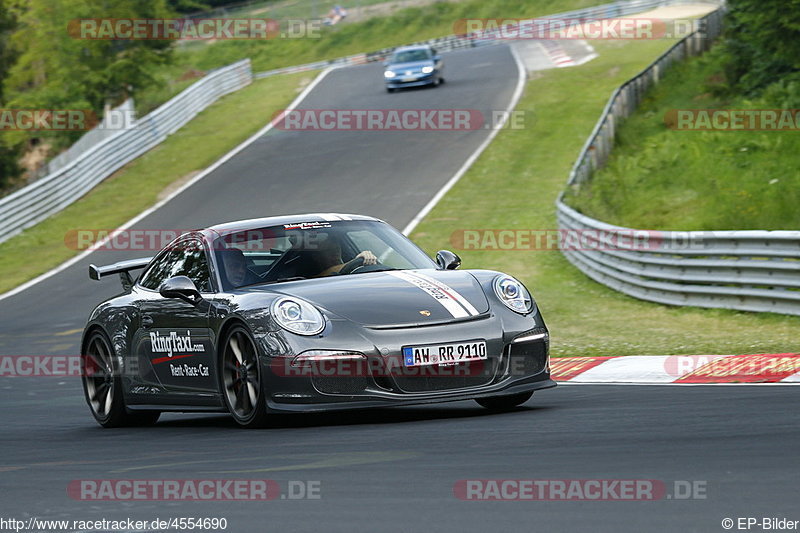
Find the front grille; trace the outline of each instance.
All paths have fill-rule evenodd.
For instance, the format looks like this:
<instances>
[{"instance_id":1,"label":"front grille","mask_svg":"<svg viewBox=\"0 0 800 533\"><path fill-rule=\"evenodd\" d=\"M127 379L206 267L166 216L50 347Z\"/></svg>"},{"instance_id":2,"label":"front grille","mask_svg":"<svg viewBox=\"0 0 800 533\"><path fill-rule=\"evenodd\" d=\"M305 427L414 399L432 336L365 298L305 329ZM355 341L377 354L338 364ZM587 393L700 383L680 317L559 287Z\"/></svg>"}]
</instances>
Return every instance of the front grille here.
<instances>
[{"instance_id":1,"label":"front grille","mask_svg":"<svg viewBox=\"0 0 800 533\"><path fill-rule=\"evenodd\" d=\"M427 366L409 369L393 369L392 376L398 388L403 392L415 393L439 391L482 386L491 382L494 377L497 366L498 358L492 358L482 361L478 361L449 366Z\"/></svg>"},{"instance_id":2,"label":"front grille","mask_svg":"<svg viewBox=\"0 0 800 533\"><path fill-rule=\"evenodd\" d=\"M331 394L356 394L363 393L370 383L370 379L366 376L313 376L312 381L315 388L322 393Z\"/></svg>"}]
</instances>

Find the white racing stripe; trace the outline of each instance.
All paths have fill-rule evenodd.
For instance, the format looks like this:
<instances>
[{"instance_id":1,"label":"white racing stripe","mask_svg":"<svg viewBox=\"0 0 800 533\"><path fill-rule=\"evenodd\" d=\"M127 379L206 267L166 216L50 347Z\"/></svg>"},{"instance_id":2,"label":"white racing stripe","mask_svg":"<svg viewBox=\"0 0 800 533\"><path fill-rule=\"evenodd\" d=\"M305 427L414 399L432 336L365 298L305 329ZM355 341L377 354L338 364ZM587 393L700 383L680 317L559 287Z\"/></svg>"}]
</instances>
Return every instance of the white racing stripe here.
<instances>
[{"instance_id":1,"label":"white racing stripe","mask_svg":"<svg viewBox=\"0 0 800 533\"><path fill-rule=\"evenodd\" d=\"M464 297L459 293L445 284L436 279L421 273L408 273L409 275L418 277L437 287L441 290L444 291L456 299L461 306L464 307L471 316L475 316L479 314L476 308Z\"/></svg>"},{"instance_id":2,"label":"white racing stripe","mask_svg":"<svg viewBox=\"0 0 800 533\"><path fill-rule=\"evenodd\" d=\"M388 274L405 281L413 285L427 293L441 305L455 318L463 318L479 314L475 308L462 296L453 289L446 285L430 277L414 273L403 271L389 271Z\"/></svg>"},{"instance_id":3,"label":"white racing stripe","mask_svg":"<svg viewBox=\"0 0 800 533\"><path fill-rule=\"evenodd\" d=\"M316 215L322 218L327 221L348 221L353 220L349 215L345 215L336 213L317 213Z\"/></svg>"}]
</instances>

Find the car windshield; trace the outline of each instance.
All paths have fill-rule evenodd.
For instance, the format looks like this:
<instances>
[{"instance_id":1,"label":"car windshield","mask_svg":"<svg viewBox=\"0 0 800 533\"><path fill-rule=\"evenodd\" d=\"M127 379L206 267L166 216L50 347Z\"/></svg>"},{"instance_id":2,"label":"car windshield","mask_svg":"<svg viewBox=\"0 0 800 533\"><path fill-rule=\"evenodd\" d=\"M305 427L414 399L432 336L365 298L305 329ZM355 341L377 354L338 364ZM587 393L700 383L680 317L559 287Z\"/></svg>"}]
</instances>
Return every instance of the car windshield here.
<instances>
[{"instance_id":1,"label":"car windshield","mask_svg":"<svg viewBox=\"0 0 800 533\"><path fill-rule=\"evenodd\" d=\"M413 50L401 51L394 54L391 59L390 63L403 63L429 60L431 58L430 51L426 49L419 49L417 50Z\"/></svg>"},{"instance_id":2,"label":"car windshield","mask_svg":"<svg viewBox=\"0 0 800 533\"><path fill-rule=\"evenodd\" d=\"M224 288L228 290L247 285L356 274L378 271L435 268L435 263L423 252L401 234L386 223L375 221L311 221L243 230L221 235L214 240L214 250Z\"/></svg>"}]
</instances>

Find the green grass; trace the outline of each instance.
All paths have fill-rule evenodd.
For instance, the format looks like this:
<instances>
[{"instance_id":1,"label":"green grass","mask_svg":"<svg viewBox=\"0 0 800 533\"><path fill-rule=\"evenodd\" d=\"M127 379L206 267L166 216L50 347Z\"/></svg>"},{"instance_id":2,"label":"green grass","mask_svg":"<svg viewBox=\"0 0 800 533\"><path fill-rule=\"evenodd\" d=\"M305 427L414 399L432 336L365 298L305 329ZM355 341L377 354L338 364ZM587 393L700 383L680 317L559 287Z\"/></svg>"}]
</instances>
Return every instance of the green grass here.
<instances>
[{"instance_id":1,"label":"green grass","mask_svg":"<svg viewBox=\"0 0 800 533\"><path fill-rule=\"evenodd\" d=\"M88 194L59 213L0 245L0 294L54 267L78 253L65 244L65 236L70 229L113 229L155 204L165 188L181 178L188 178L209 165L264 126L275 112L286 107L296 96L301 84L312 80L316 73L300 73L273 77L257 81L247 87L220 99L160 145L129 164L96 187Z\"/></svg>"},{"instance_id":2,"label":"green grass","mask_svg":"<svg viewBox=\"0 0 800 533\"><path fill-rule=\"evenodd\" d=\"M606 0L497 0L493 2L474 0L460 3L435 3L424 7L402 9L388 17L377 17L362 22L324 28L319 37L312 37L289 39L223 41L200 49L185 52L191 55L191 62L201 69L214 68L248 57L252 58L255 71L259 71L371 51L421 40L453 34L454 26L459 19L468 18L538 16L601 4Z\"/></svg>"},{"instance_id":3,"label":"green grass","mask_svg":"<svg viewBox=\"0 0 800 533\"><path fill-rule=\"evenodd\" d=\"M606 168L597 173L591 182L567 197L568 203L588 215L622 226L651 229L702 230L800 229L800 153L800 133L793 131L765 132L712 132L671 130L667 127L665 118L671 109L771 109L775 107L764 101L750 101L740 98L720 99L711 88L720 82L721 56L713 52L679 65L668 72L662 83L651 92L639 110L619 130L618 143Z\"/></svg>"},{"instance_id":4,"label":"green grass","mask_svg":"<svg viewBox=\"0 0 800 533\"><path fill-rule=\"evenodd\" d=\"M385 17L375 17L362 22L323 27L319 36L263 40L229 40L207 44L202 42L190 43L176 47L173 64L158 69L156 77L162 81L160 86L143 91L137 98L149 103L136 108L148 111L179 91L175 81L191 69L209 70L227 65L242 59L251 58L255 72L330 59L453 34L458 19L500 17L507 18L540 16L607 3L608 0L496 0L492 2L473 0L458 3L441 2L418 8L405 8ZM277 9L277 15L284 19L288 16ZM325 15L320 7L317 14Z\"/></svg>"},{"instance_id":5,"label":"green grass","mask_svg":"<svg viewBox=\"0 0 800 533\"><path fill-rule=\"evenodd\" d=\"M357 7L365 7L388 2L385 0L352 0L348 2L342 2L338 0L279 0L273 2L258 4L228 11L225 16L232 17L251 17L281 19L308 19L314 17L321 19L327 15L335 4L342 4L348 11L350 15L354 14ZM348 23L350 19L345 19L344 24Z\"/></svg>"},{"instance_id":6,"label":"green grass","mask_svg":"<svg viewBox=\"0 0 800 533\"><path fill-rule=\"evenodd\" d=\"M412 238L431 254L442 248L455 248L451 241L452 232L463 229L556 229L554 203L582 146L596 122L613 89L645 67L671 43L661 42L607 42L594 44L601 57L581 67L548 71L529 83L517 108L536 118L521 129L502 131L485 153L413 233ZM555 356L659 354L716 354L800 351L800 317L669 307L635 300L595 283L573 268L558 251L498 251L454 250L462 256L464 268L499 269L520 277L533 292L554 335L552 349ZM648 202L661 207L663 200L653 195Z\"/></svg>"}]
</instances>

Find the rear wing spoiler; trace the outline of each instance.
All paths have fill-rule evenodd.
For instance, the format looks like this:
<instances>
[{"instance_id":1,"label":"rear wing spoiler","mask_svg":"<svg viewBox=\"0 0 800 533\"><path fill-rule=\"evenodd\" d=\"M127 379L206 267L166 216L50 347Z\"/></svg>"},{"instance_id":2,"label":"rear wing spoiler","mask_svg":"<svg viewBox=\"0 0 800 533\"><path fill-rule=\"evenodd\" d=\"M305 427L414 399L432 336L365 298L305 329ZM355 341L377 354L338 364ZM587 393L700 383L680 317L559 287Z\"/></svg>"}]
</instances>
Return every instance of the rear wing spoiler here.
<instances>
[{"instance_id":1,"label":"rear wing spoiler","mask_svg":"<svg viewBox=\"0 0 800 533\"><path fill-rule=\"evenodd\" d=\"M119 274L120 280L123 287L126 291L133 287L134 281L129 272L135 270L145 268L153 258L149 257L118 262L107 266L97 266L93 264L89 264L89 275L90 279L99 281L102 277L115 274Z\"/></svg>"}]
</instances>

